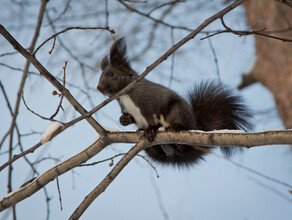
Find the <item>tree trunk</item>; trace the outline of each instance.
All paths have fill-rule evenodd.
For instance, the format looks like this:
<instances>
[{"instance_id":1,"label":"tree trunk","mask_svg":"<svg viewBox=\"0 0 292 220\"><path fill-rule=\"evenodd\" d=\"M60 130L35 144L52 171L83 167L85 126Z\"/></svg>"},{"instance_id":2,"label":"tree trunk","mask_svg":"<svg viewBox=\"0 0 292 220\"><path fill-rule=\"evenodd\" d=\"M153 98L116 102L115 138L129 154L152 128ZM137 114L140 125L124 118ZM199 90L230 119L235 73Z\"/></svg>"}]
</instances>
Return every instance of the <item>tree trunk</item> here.
<instances>
[{"instance_id":1,"label":"tree trunk","mask_svg":"<svg viewBox=\"0 0 292 220\"><path fill-rule=\"evenodd\" d=\"M252 78L256 81L260 82L271 91L275 99L275 100L279 114L283 121L286 128L292 128L292 43L273 39L266 37L255 35L256 57L255 65L253 67L250 73ZM255 1L249 1L244 4L246 11L247 18L250 28L255 31L265 29L263 33L283 38L292 39L292 8L273 0L257 0Z\"/></svg>"}]
</instances>

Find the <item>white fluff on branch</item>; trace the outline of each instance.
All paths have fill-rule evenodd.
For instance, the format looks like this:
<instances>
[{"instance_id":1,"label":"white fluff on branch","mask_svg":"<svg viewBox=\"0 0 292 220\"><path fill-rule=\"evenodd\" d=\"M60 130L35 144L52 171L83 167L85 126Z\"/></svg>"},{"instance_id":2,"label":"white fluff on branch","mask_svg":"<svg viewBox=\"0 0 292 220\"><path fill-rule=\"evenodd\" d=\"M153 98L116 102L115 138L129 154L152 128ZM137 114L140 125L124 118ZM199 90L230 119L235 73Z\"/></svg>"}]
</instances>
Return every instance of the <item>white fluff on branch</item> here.
<instances>
[{"instance_id":1,"label":"white fluff on branch","mask_svg":"<svg viewBox=\"0 0 292 220\"><path fill-rule=\"evenodd\" d=\"M232 133L230 134L234 133L236 134L243 133L247 133L243 130L238 130L226 129L222 129L220 130L207 131L197 130L190 130L190 132L206 133Z\"/></svg>"},{"instance_id":2,"label":"white fluff on branch","mask_svg":"<svg viewBox=\"0 0 292 220\"><path fill-rule=\"evenodd\" d=\"M43 144L51 140L52 140L52 139L61 128L62 126L63 125L59 122L54 122L49 125L48 126L43 134L42 138L41 138L40 142Z\"/></svg>"},{"instance_id":3,"label":"white fluff on branch","mask_svg":"<svg viewBox=\"0 0 292 220\"><path fill-rule=\"evenodd\" d=\"M275 131L282 131L285 129L281 128L271 128L269 129L263 129L264 132Z\"/></svg>"}]
</instances>

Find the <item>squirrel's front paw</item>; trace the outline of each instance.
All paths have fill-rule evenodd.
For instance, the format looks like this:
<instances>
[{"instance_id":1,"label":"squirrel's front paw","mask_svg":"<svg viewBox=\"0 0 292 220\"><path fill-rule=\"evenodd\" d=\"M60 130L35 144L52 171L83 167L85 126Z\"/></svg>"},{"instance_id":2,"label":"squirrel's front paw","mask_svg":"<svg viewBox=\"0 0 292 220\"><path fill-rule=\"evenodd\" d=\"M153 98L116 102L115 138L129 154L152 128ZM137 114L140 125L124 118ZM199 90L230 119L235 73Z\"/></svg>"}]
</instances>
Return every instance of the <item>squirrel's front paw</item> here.
<instances>
[{"instance_id":1,"label":"squirrel's front paw","mask_svg":"<svg viewBox=\"0 0 292 220\"><path fill-rule=\"evenodd\" d=\"M153 142L155 136L157 131L157 129L152 127L148 127L150 128L145 129L143 134L143 138L144 136L149 142Z\"/></svg>"},{"instance_id":2,"label":"squirrel's front paw","mask_svg":"<svg viewBox=\"0 0 292 220\"><path fill-rule=\"evenodd\" d=\"M135 123L135 120L132 115L128 114L123 114L120 118L120 124L124 126L126 126L130 124Z\"/></svg>"}]
</instances>

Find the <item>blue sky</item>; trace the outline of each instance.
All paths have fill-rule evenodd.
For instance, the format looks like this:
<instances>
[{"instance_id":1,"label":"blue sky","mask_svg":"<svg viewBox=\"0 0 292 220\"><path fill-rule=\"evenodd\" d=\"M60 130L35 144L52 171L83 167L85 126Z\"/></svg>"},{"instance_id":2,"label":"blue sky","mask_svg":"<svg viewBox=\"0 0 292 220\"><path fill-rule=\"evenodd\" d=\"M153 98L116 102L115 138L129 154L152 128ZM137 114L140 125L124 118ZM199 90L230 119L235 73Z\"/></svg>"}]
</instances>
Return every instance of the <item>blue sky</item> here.
<instances>
[{"instance_id":1,"label":"blue sky","mask_svg":"<svg viewBox=\"0 0 292 220\"><path fill-rule=\"evenodd\" d=\"M167 219L171 220L180 219L226 219L271 220L276 219L287 220L292 218L291 207L292 199L287 188L256 175L232 164L224 159L211 155L201 164L187 170L182 170L156 165L160 178L145 161L138 157L131 162L101 196L97 198L80 219ZM88 111L106 98L95 90L100 74L100 70L96 66L109 49L112 42L110 34L104 31L72 31L60 36L61 40L73 53L79 59L94 69L86 68L83 74L76 59L60 46L61 42L57 40L55 50L51 56L47 53L52 47L51 41L38 52L37 57L54 76L62 77L62 69L65 60L69 60L67 68L67 82L75 85L80 89L67 85L71 92ZM117 3L110 5L110 14L109 25L117 31L116 36L125 36L128 44L128 55L130 59L140 54L131 64L139 74L172 46L171 29L162 26L157 30L152 49L140 55L149 38L149 30L153 23L133 14L123 12ZM107 162L93 167L79 167L59 177L60 187L62 194L63 208L61 212L55 180L48 184L47 189L52 199L50 203L50 219L67 219L73 212L83 199L105 176L112 169ZM217 77L214 59L208 40L199 40L206 35L201 34L177 51L174 58L173 79L170 87L182 96L196 83ZM253 37L240 37L229 34L222 34L211 38L217 56L221 80L227 85L235 89L240 82L242 73L252 64L255 54ZM288 146L267 146L249 149L231 159L236 162L275 179L290 183L292 179L291 150ZM85 121L81 121L27 157L32 161L41 157L54 157L62 161L85 149L96 139L97 134ZM263 131L263 129L284 128L278 116L272 94L258 83L239 92L245 99L247 104L255 113L255 131ZM0 22L25 48L30 44L39 6L38 1L24 8L2 1L0 7L6 9L0 17ZM33 110L48 117L56 110L59 100L50 93L55 89L44 79L35 75L30 75L26 83L24 94L27 103ZM70 10L56 24L58 31L68 26L103 26L105 21L96 15L104 8L95 1L80 3L73 1ZM181 3L172 16L166 18L168 22L193 28L223 7L220 3L209 2L206 6L192 14L183 12L197 5L191 1L187 3ZM43 190L17 204L18 219L46 219L46 204ZM135 126L122 127L118 122L121 111L116 100L93 115L104 126L126 131L135 131ZM43 132L50 122L42 120L31 113L21 104L18 124L23 134L32 130ZM13 107L22 73L0 66L0 79L5 88ZM171 72L171 57L150 73L146 78L169 87ZM32 177L30 168L24 161L20 160L14 163L13 189L17 188ZM247 29L243 8L241 7L226 15L225 20L232 28ZM0 93L0 138L4 135L10 124L11 118L5 103L4 97ZM97 161L131 149L131 145L116 144L108 147L90 161ZM19 55L0 57L0 62L20 68L24 68L25 60ZM67 115L60 113L57 119L69 121L78 116L65 100L63 106ZM63 3L49 0L48 7L52 17L57 17L64 7ZM0 173L0 197L6 196L7 188L7 168ZM37 46L53 33L46 19L43 25ZM27 150L41 139L40 134L23 138L23 144ZM44 172L56 164L54 160L47 160L36 165L39 172ZM13 51L4 38L0 37L0 54ZM174 43L186 36L188 32L180 30L173 30ZM1 165L7 161L8 155L3 153L8 145L6 141L1 150L0 161ZM222 29L219 21L206 28L210 30ZM12 214L5 211L0 214L0 219L11 219ZM84 95L80 88L89 92ZM38 72L31 66L30 71ZM85 17L86 12L93 15ZM152 16L159 16L158 11Z\"/></svg>"}]
</instances>

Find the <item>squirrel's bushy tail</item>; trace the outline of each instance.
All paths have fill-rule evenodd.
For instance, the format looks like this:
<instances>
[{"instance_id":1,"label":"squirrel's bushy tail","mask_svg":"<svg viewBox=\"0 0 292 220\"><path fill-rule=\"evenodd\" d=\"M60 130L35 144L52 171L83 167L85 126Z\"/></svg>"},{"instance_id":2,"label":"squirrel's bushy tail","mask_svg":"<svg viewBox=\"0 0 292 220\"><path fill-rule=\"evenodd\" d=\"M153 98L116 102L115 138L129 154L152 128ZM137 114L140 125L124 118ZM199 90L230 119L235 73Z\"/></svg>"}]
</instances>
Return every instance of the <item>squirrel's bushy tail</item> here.
<instances>
[{"instance_id":1,"label":"squirrel's bushy tail","mask_svg":"<svg viewBox=\"0 0 292 220\"><path fill-rule=\"evenodd\" d=\"M219 82L213 81L207 81L195 86L193 90L189 92L189 101L193 109L194 115L197 125L197 129L205 131L219 130L222 129L239 129L247 131L252 129L251 116L250 110L243 103L243 99L239 96L234 94L232 90L226 87ZM242 149L238 147L222 147L221 149L222 153L226 156L231 156L235 151Z\"/></svg>"},{"instance_id":2,"label":"squirrel's bushy tail","mask_svg":"<svg viewBox=\"0 0 292 220\"><path fill-rule=\"evenodd\" d=\"M213 81L208 81L195 86L193 90L189 92L189 103L193 110L194 117L192 120L196 121L196 126L192 129L199 130L210 131L214 130L227 129L232 130L236 129L249 130L253 127L250 121L251 119L251 114L248 108L243 103L243 99L239 96L234 94L232 90L228 88L219 82ZM167 145L156 145L145 149L148 156L153 160L165 165L171 165L179 167L189 167L201 161L207 153L188 145L174 144L169 144ZM239 151L243 148L235 147L222 147L221 150L224 155L228 157L237 151ZM180 130L184 130L183 126ZM188 130L189 128L184 129Z\"/></svg>"}]
</instances>

